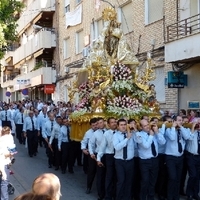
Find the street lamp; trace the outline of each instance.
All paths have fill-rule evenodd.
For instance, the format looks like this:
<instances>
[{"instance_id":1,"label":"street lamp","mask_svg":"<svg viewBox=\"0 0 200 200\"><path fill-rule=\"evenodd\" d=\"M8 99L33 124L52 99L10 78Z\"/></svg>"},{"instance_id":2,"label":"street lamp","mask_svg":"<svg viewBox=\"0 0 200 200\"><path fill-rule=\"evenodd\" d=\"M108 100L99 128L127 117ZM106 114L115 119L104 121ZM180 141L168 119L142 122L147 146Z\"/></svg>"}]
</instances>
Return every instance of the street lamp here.
<instances>
[{"instance_id":1,"label":"street lamp","mask_svg":"<svg viewBox=\"0 0 200 200\"><path fill-rule=\"evenodd\" d=\"M99 0L106 3L107 3L114 8L116 7L109 2L110 1L104 0Z\"/></svg>"}]
</instances>

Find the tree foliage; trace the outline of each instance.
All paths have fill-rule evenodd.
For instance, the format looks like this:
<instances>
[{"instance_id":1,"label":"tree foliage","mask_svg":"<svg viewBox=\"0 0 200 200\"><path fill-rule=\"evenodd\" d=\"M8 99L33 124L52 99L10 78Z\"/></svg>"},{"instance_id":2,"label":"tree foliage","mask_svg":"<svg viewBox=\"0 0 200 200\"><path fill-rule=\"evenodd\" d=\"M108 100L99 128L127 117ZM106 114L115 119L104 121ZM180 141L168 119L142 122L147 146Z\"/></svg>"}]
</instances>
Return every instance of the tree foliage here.
<instances>
[{"instance_id":1,"label":"tree foliage","mask_svg":"<svg viewBox=\"0 0 200 200\"><path fill-rule=\"evenodd\" d=\"M23 4L18 0L0 0L0 58L2 58L4 54L4 53L7 49L7 47L9 44L17 39L16 29L17 25L17 20L18 20L17 16L21 11L23 7Z\"/></svg>"}]
</instances>

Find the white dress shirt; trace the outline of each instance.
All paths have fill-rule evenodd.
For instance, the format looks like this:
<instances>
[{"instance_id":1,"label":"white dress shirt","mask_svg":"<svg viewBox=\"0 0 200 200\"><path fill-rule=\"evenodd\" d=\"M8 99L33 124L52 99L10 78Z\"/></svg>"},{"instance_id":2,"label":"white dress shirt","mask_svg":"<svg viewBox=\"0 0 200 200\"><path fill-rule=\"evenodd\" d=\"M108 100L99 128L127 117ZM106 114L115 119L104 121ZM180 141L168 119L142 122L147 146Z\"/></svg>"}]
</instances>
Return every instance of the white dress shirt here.
<instances>
[{"instance_id":1,"label":"white dress shirt","mask_svg":"<svg viewBox=\"0 0 200 200\"><path fill-rule=\"evenodd\" d=\"M101 130L103 129L98 129L98 131L97 129L89 140L88 148L89 150L90 155L97 153L98 153L100 145L102 141L104 132L106 131L105 129Z\"/></svg>"},{"instance_id":2,"label":"white dress shirt","mask_svg":"<svg viewBox=\"0 0 200 200\"><path fill-rule=\"evenodd\" d=\"M164 145L166 141L162 133L159 132L159 133L152 135L150 135L144 131L139 131L141 132L136 132L135 139L135 140L138 144L138 154L141 159L149 159L155 157L152 153L152 149L151 146L153 142L154 142L156 153L156 158L158 154L158 144L163 145Z\"/></svg>"},{"instance_id":3,"label":"white dress shirt","mask_svg":"<svg viewBox=\"0 0 200 200\"><path fill-rule=\"evenodd\" d=\"M195 130L188 139L187 141L186 139L186 145L185 149L189 152L194 155L198 155L198 134L197 130Z\"/></svg>"},{"instance_id":4,"label":"white dress shirt","mask_svg":"<svg viewBox=\"0 0 200 200\"><path fill-rule=\"evenodd\" d=\"M127 156L126 160L130 160L133 159L134 155L134 135L132 135L132 137L128 139L129 138L124 138L124 134L122 132L118 131L113 135L113 144L115 151L114 159L115 157L115 159L119 159L124 160L123 157L123 153L124 147L128 146L127 147Z\"/></svg>"},{"instance_id":5,"label":"white dress shirt","mask_svg":"<svg viewBox=\"0 0 200 200\"><path fill-rule=\"evenodd\" d=\"M167 155L178 156L182 156L185 148L185 141L192 137L190 130L183 127L180 128L180 142L182 146L182 150L184 150L180 153L178 150L177 133L177 129L176 131L175 127L170 127L172 128L167 128L166 131L165 135L166 137L166 147L165 154Z\"/></svg>"},{"instance_id":6,"label":"white dress shirt","mask_svg":"<svg viewBox=\"0 0 200 200\"><path fill-rule=\"evenodd\" d=\"M114 154L113 138L114 133L115 135L116 130L112 130L110 129L106 131L105 132L103 135L102 142L101 142L97 156L97 161L101 161L102 156L105 154Z\"/></svg>"},{"instance_id":7,"label":"white dress shirt","mask_svg":"<svg viewBox=\"0 0 200 200\"><path fill-rule=\"evenodd\" d=\"M53 130L53 128L56 123L57 122L49 120L47 121L46 121L44 125L42 127L42 136L45 140L47 137L50 137Z\"/></svg>"},{"instance_id":8,"label":"white dress shirt","mask_svg":"<svg viewBox=\"0 0 200 200\"><path fill-rule=\"evenodd\" d=\"M31 119L30 115L29 117L26 117L24 121L23 127L23 131L26 132L28 131L26 130L33 131L33 127L32 122L33 119L34 129L34 130L38 130L39 131L40 130L38 124L37 118L35 117L32 118L32 120Z\"/></svg>"},{"instance_id":9,"label":"white dress shirt","mask_svg":"<svg viewBox=\"0 0 200 200\"><path fill-rule=\"evenodd\" d=\"M94 130L93 129L89 129L88 132L87 130L81 142L81 150L88 149L88 146L89 140L92 136L94 132Z\"/></svg>"},{"instance_id":10,"label":"white dress shirt","mask_svg":"<svg viewBox=\"0 0 200 200\"><path fill-rule=\"evenodd\" d=\"M57 123L56 122L53 128L49 142L49 144L52 144L53 139L58 139L58 138L61 133L61 125L60 125Z\"/></svg>"}]
</instances>

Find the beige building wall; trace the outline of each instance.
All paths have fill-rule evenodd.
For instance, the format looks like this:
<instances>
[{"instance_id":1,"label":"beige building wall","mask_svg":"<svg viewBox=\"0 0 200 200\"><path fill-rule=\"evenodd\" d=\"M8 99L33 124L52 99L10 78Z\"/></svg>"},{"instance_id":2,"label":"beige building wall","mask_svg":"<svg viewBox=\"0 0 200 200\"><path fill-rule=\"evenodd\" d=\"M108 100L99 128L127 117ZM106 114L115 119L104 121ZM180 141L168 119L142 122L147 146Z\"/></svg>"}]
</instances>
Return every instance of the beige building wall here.
<instances>
[{"instance_id":1,"label":"beige building wall","mask_svg":"<svg viewBox=\"0 0 200 200\"><path fill-rule=\"evenodd\" d=\"M128 23L129 34L125 34L133 51L141 62L145 61L147 52L151 51L153 59L159 72L158 77L159 80L155 79L155 83L159 84L157 94L159 96L159 91L163 91L158 100L161 99L161 109L173 109L177 110L177 100L178 96L177 89L168 89L165 85L165 79L167 76L167 71L172 71L172 65L164 62L164 58L165 32L166 26L176 21L177 16L176 7L177 6L176 1L166 0L160 0L164 7L160 13L160 3L159 6L156 0L151 1L157 6L148 7L148 0L110 0L109 2L114 5L118 13L119 19L121 18L123 23L122 25L123 29L127 29L126 23ZM82 23L76 26L66 28L65 23L65 13L64 9L65 5L65 1L60 0L57 4L57 8L59 21L58 31L59 35L59 53L58 51L59 61L58 73L63 78L57 85L56 92L57 100L68 100L68 92L64 91L69 87L71 87L71 81L74 75L66 75L65 70L65 66L71 63L72 64L76 61L84 59L82 53L76 54L76 32L83 31L83 37L90 35L91 39L91 25L92 21L98 21L101 17L103 9L109 6L107 3L101 2L100 8L98 12L95 9L95 1L82 1L79 3L83 5L82 19ZM70 56L66 59L64 59L64 47L63 43L66 38L69 42ZM70 11L73 11L78 6L75 1L70 0ZM73 73L79 69L71 68L69 73ZM125 11L124 14L120 14L121 9ZM147 8L151 9L147 14ZM148 19L153 21L148 23ZM124 20L123 15L127 18ZM158 17L155 15L157 11ZM157 18L157 20L151 20Z\"/></svg>"}]
</instances>

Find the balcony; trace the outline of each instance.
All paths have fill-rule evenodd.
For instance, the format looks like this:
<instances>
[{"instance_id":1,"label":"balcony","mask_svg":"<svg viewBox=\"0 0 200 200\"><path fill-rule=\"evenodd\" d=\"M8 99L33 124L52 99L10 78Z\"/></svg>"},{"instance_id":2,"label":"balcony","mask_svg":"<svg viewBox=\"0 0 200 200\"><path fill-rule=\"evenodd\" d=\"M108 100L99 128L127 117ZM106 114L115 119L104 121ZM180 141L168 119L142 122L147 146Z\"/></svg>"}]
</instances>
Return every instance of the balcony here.
<instances>
[{"instance_id":1,"label":"balcony","mask_svg":"<svg viewBox=\"0 0 200 200\"><path fill-rule=\"evenodd\" d=\"M31 22L35 22L33 24L42 16L40 14L43 12L48 12L55 11L55 0L34 0L26 9L23 13L21 17L19 19L17 23L18 23L17 32L20 33L30 25L31 25Z\"/></svg>"},{"instance_id":2,"label":"balcony","mask_svg":"<svg viewBox=\"0 0 200 200\"><path fill-rule=\"evenodd\" d=\"M14 77L11 75L7 75L3 77L3 81L1 83L1 87L4 88L8 87L12 87L15 89L13 90L18 90L26 88L33 87L38 85L49 84L55 83L56 79L56 70L55 70L50 67L43 67L41 68L23 75L22 74L15 77ZM26 82L28 83L26 84L20 84L18 83L22 80L30 80Z\"/></svg>"},{"instance_id":3,"label":"balcony","mask_svg":"<svg viewBox=\"0 0 200 200\"><path fill-rule=\"evenodd\" d=\"M56 47L56 37L54 31L48 31L47 29L43 29L37 33L32 39L27 41L27 43L21 46L13 52L13 65L15 65L26 58L33 55L35 57L36 57L41 54L42 54L43 49L48 48Z\"/></svg>"},{"instance_id":4,"label":"balcony","mask_svg":"<svg viewBox=\"0 0 200 200\"><path fill-rule=\"evenodd\" d=\"M197 44L200 40L200 14L199 14L183 20L182 20L167 27L167 34L165 48L165 62L187 62L192 60L196 60L200 58L200 45Z\"/></svg>"}]
</instances>

